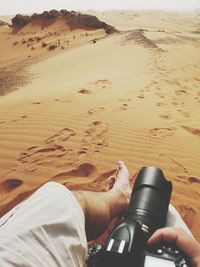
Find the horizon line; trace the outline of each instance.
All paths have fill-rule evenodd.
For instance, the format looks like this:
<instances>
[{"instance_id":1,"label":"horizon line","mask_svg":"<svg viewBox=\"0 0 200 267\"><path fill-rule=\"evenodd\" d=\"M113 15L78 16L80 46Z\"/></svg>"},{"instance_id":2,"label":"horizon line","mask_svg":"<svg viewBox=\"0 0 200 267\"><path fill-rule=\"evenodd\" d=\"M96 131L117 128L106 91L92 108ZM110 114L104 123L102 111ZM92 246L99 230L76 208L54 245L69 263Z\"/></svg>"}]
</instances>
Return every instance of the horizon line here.
<instances>
[{"instance_id":1,"label":"horizon line","mask_svg":"<svg viewBox=\"0 0 200 267\"><path fill-rule=\"evenodd\" d=\"M125 9L127 8L119 9L91 9L93 8L89 9L88 8L86 9L81 9L73 10L78 12L85 11L98 11L102 12L117 11L158 11L171 12L188 13L195 13L198 8L184 9L166 8L131 8ZM30 11L24 12L24 11L20 13L18 12L14 13L10 13L4 14L0 13L0 16L14 16L18 14L24 15L28 14L32 14L36 13L40 14L45 11L48 11L53 10L52 8L51 9L47 9L35 11L29 12ZM58 10L59 11L63 9L69 10L67 9L65 8L57 9L55 8L54 10ZM73 9L70 10L71 12Z\"/></svg>"}]
</instances>

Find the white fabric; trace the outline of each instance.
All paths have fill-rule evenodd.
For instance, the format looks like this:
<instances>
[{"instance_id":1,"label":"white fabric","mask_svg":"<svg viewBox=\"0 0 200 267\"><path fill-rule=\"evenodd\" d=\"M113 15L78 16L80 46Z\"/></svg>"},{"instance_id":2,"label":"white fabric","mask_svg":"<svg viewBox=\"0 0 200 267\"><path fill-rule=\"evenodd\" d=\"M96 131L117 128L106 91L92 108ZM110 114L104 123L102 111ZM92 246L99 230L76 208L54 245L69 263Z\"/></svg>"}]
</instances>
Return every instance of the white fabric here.
<instances>
[{"instance_id":1,"label":"white fabric","mask_svg":"<svg viewBox=\"0 0 200 267\"><path fill-rule=\"evenodd\" d=\"M87 254L87 244L85 232L85 221L83 211L72 193L63 186L54 182L49 182L36 191L31 197L16 207L0 219L0 267L7 267L67 267L84 266L85 259Z\"/></svg>"},{"instance_id":2,"label":"white fabric","mask_svg":"<svg viewBox=\"0 0 200 267\"><path fill-rule=\"evenodd\" d=\"M87 242L85 232L85 221L83 212L79 204L72 193L62 185L54 182L48 182L39 189L28 199L13 209L0 219L0 267L84 267L87 254ZM174 207L170 204L167 219L167 226L172 226L179 227L191 234L191 232L181 218L179 214Z\"/></svg>"},{"instance_id":3,"label":"white fabric","mask_svg":"<svg viewBox=\"0 0 200 267\"><path fill-rule=\"evenodd\" d=\"M176 209L170 204L169 207L167 217L166 226L180 228L193 237L193 236L187 225L185 223Z\"/></svg>"}]
</instances>

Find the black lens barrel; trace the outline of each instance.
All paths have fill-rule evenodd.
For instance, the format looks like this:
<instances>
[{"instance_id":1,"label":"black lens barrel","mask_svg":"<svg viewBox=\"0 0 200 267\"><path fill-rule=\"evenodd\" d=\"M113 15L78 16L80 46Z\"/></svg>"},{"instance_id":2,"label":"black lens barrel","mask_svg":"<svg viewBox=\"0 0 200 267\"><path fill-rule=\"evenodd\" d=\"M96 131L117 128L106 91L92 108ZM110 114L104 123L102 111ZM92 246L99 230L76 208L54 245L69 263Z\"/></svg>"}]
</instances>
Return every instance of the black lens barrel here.
<instances>
[{"instance_id":1,"label":"black lens barrel","mask_svg":"<svg viewBox=\"0 0 200 267\"><path fill-rule=\"evenodd\" d=\"M172 183L166 180L163 173L160 169L153 167L143 167L140 171L135 181L132 193L130 202L125 217L132 217L132 219L136 220L146 225L150 228L151 233L160 228L165 226L167 213L171 195L172 189Z\"/></svg>"}]
</instances>

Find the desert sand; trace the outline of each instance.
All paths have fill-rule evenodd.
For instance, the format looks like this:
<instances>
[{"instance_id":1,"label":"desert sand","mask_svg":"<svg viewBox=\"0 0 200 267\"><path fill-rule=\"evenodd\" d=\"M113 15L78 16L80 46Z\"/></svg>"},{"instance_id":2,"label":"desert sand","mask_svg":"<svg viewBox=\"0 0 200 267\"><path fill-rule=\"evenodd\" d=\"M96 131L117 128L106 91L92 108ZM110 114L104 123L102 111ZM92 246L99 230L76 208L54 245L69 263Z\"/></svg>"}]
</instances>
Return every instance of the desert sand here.
<instances>
[{"instance_id":1,"label":"desert sand","mask_svg":"<svg viewBox=\"0 0 200 267\"><path fill-rule=\"evenodd\" d=\"M0 26L0 162L0 214L3 214L26 197L44 183L52 180L63 184L73 190L79 189L97 191L103 191L107 189L108 178L115 173L117 161L124 160L131 174L131 184L142 166L155 166L162 169L167 179L173 182L172 203L178 210L196 238L200 241L200 171L199 167L200 149L200 42L199 15L148 11L113 11L105 12L87 11L120 31L107 35L103 29L91 29L82 27L70 28L61 19L57 19L48 24L30 23L24 27L14 31L7 25ZM55 49L48 49L51 43L56 44Z\"/></svg>"}]
</instances>

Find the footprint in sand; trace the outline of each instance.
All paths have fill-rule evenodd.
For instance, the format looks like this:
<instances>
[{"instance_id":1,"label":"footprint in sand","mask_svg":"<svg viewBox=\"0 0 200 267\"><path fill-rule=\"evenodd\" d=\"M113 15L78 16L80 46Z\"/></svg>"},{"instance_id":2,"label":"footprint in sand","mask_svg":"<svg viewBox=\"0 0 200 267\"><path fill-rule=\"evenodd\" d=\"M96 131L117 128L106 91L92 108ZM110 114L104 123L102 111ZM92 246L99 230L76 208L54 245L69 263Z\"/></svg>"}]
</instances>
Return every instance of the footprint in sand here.
<instances>
[{"instance_id":1,"label":"footprint in sand","mask_svg":"<svg viewBox=\"0 0 200 267\"><path fill-rule=\"evenodd\" d=\"M81 89L77 92L82 94L91 95L92 93L92 91L88 89L82 88L84 89Z\"/></svg>"},{"instance_id":2,"label":"footprint in sand","mask_svg":"<svg viewBox=\"0 0 200 267\"><path fill-rule=\"evenodd\" d=\"M160 116L160 117L166 120L171 120L174 119L170 116L172 115L166 114L162 114L158 116Z\"/></svg>"},{"instance_id":3,"label":"footprint in sand","mask_svg":"<svg viewBox=\"0 0 200 267\"><path fill-rule=\"evenodd\" d=\"M100 174L96 175L97 176L92 183L93 186L97 188L101 189L102 193L103 191L107 191L110 190L113 186L115 182L115 175L117 170L116 169L112 169L114 170L107 171Z\"/></svg>"},{"instance_id":4,"label":"footprint in sand","mask_svg":"<svg viewBox=\"0 0 200 267\"><path fill-rule=\"evenodd\" d=\"M27 165L27 164L32 166L41 165L51 162L53 162L57 159L58 160L63 156L71 154L73 151L69 148L67 146L67 142L69 138L75 135L74 131L68 128L64 128L54 135L47 139L43 141L41 145L29 147L26 151L20 153L18 160L21 163ZM34 168L35 171L38 168Z\"/></svg>"},{"instance_id":5,"label":"footprint in sand","mask_svg":"<svg viewBox=\"0 0 200 267\"><path fill-rule=\"evenodd\" d=\"M159 98L164 99L166 97L164 95L158 92L154 94L157 95Z\"/></svg>"},{"instance_id":6,"label":"footprint in sand","mask_svg":"<svg viewBox=\"0 0 200 267\"><path fill-rule=\"evenodd\" d=\"M187 180L194 188L195 191L199 194L200 194L200 178L194 177L188 177Z\"/></svg>"},{"instance_id":7,"label":"footprint in sand","mask_svg":"<svg viewBox=\"0 0 200 267\"><path fill-rule=\"evenodd\" d=\"M163 106L167 105L167 103L163 102L157 102L156 105L160 107Z\"/></svg>"},{"instance_id":8,"label":"footprint in sand","mask_svg":"<svg viewBox=\"0 0 200 267\"><path fill-rule=\"evenodd\" d=\"M151 136L156 137L165 137L174 135L174 131L178 129L174 127L170 127L172 128L153 128L149 130L150 137Z\"/></svg>"},{"instance_id":9,"label":"footprint in sand","mask_svg":"<svg viewBox=\"0 0 200 267\"><path fill-rule=\"evenodd\" d=\"M188 177L188 181L193 184L193 183L200 184L200 178L192 177Z\"/></svg>"},{"instance_id":10,"label":"footprint in sand","mask_svg":"<svg viewBox=\"0 0 200 267\"><path fill-rule=\"evenodd\" d=\"M86 112L90 115L98 114L97 113L105 110L105 108L103 107L102 107L95 109L91 109Z\"/></svg>"},{"instance_id":11,"label":"footprint in sand","mask_svg":"<svg viewBox=\"0 0 200 267\"><path fill-rule=\"evenodd\" d=\"M182 111L183 110L178 109L177 111L181 113L183 116L187 118L191 116L190 113Z\"/></svg>"},{"instance_id":12,"label":"footprint in sand","mask_svg":"<svg viewBox=\"0 0 200 267\"><path fill-rule=\"evenodd\" d=\"M179 173L179 176L176 176L180 178L178 179L185 179L185 176L188 175L188 171L181 163L169 156L163 153L162 153L160 154L159 155L160 160L162 160L165 164L167 163L169 167L170 170L175 173Z\"/></svg>"},{"instance_id":13,"label":"footprint in sand","mask_svg":"<svg viewBox=\"0 0 200 267\"><path fill-rule=\"evenodd\" d=\"M32 164L41 165L41 164L54 161L57 158L59 158L65 155L66 151L64 147L55 145L51 147L40 146L36 146L28 148L26 152L21 152L18 158L18 161L24 164Z\"/></svg>"},{"instance_id":14,"label":"footprint in sand","mask_svg":"<svg viewBox=\"0 0 200 267\"><path fill-rule=\"evenodd\" d=\"M24 119L28 117L27 115L23 115L18 119L14 119L10 121L13 122L17 122L21 120L19 119Z\"/></svg>"},{"instance_id":15,"label":"footprint in sand","mask_svg":"<svg viewBox=\"0 0 200 267\"><path fill-rule=\"evenodd\" d=\"M173 101L170 103L174 106L179 106L181 104L176 101Z\"/></svg>"},{"instance_id":16,"label":"footprint in sand","mask_svg":"<svg viewBox=\"0 0 200 267\"><path fill-rule=\"evenodd\" d=\"M67 171L59 173L52 178L54 180L55 180L67 177L76 177L74 178L83 177L88 177L92 175L93 176L97 171L96 167L93 165L89 163L82 163L82 164L77 167L79 168L75 168L69 171Z\"/></svg>"},{"instance_id":17,"label":"footprint in sand","mask_svg":"<svg viewBox=\"0 0 200 267\"><path fill-rule=\"evenodd\" d=\"M14 178L12 179L8 179L4 181L0 184L5 191L8 192L9 192L15 189L23 184L23 181L19 179Z\"/></svg>"},{"instance_id":18,"label":"footprint in sand","mask_svg":"<svg viewBox=\"0 0 200 267\"><path fill-rule=\"evenodd\" d=\"M37 101L30 103L36 105L38 105L42 103L38 101Z\"/></svg>"},{"instance_id":19,"label":"footprint in sand","mask_svg":"<svg viewBox=\"0 0 200 267\"><path fill-rule=\"evenodd\" d=\"M100 86L101 88L105 88L113 84L108 80L106 79L99 79L101 80L97 80L94 84Z\"/></svg>"},{"instance_id":20,"label":"footprint in sand","mask_svg":"<svg viewBox=\"0 0 200 267\"><path fill-rule=\"evenodd\" d=\"M121 98L119 99L118 100L118 101L123 102L131 102L133 100L130 98Z\"/></svg>"},{"instance_id":21,"label":"footprint in sand","mask_svg":"<svg viewBox=\"0 0 200 267\"><path fill-rule=\"evenodd\" d=\"M72 190L79 190L79 189L84 190L97 191L99 188L99 191L106 191L112 188L113 185L115 181L115 177L116 169L104 172L104 173L99 174L99 173L97 169L93 164L87 163L82 163L76 168L74 168L68 171L59 173L52 178L55 181L60 181L66 186ZM82 182L73 184L73 181L71 181L66 178L79 178L79 177L83 178L87 178L80 181ZM86 179L90 177L90 180Z\"/></svg>"},{"instance_id":22,"label":"footprint in sand","mask_svg":"<svg viewBox=\"0 0 200 267\"><path fill-rule=\"evenodd\" d=\"M141 94L137 96L137 98L142 99L144 99L144 94Z\"/></svg>"},{"instance_id":23,"label":"footprint in sand","mask_svg":"<svg viewBox=\"0 0 200 267\"><path fill-rule=\"evenodd\" d=\"M85 154L97 152L98 154L102 148L108 145L107 138L108 126L107 124L102 122L103 121L95 121L90 124L88 129L85 132L85 136L82 141L82 144L80 149L79 154Z\"/></svg>"},{"instance_id":24,"label":"footprint in sand","mask_svg":"<svg viewBox=\"0 0 200 267\"><path fill-rule=\"evenodd\" d=\"M122 110L127 110L128 106L129 105L125 103L121 105L119 109Z\"/></svg>"},{"instance_id":25,"label":"footprint in sand","mask_svg":"<svg viewBox=\"0 0 200 267\"><path fill-rule=\"evenodd\" d=\"M91 157L99 154L104 147L108 145L107 136L108 128L108 124L104 123L101 121L93 121L88 127L85 132L85 135L80 145L79 149L70 148L68 142L69 138L73 138L76 134L73 130L68 128L64 128L59 131L55 134L43 141L41 144L30 147L24 151L20 153L19 158L18 156L19 168L30 172L43 171L43 167L51 167L61 168L62 170L67 168L67 171L61 172L54 176L53 178L57 179L63 179L66 177L87 177L91 176L95 177L96 173L96 167L86 161ZM103 179L108 176L105 174L99 178ZM74 167L78 165L80 167Z\"/></svg>"},{"instance_id":26,"label":"footprint in sand","mask_svg":"<svg viewBox=\"0 0 200 267\"><path fill-rule=\"evenodd\" d=\"M182 89L183 90L175 90L175 95L180 96L180 95L184 95L184 94L188 95L187 91Z\"/></svg>"},{"instance_id":27,"label":"footprint in sand","mask_svg":"<svg viewBox=\"0 0 200 267\"><path fill-rule=\"evenodd\" d=\"M62 145L60 146L65 145L65 142L71 137L76 135L76 134L72 129L68 128L64 128L57 133L49 138L45 140L45 143L49 144L52 143L50 144Z\"/></svg>"},{"instance_id":28,"label":"footprint in sand","mask_svg":"<svg viewBox=\"0 0 200 267\"><path fill-rule=\"evenodd\" d=\"M187 126L182 125L181 127L190 133L198 137L199 135L200 137L200 129L196 128L194 128Z\"/></svg>"}]
</instances>

